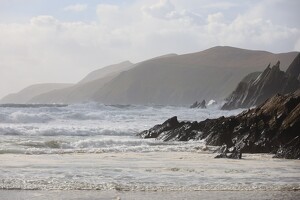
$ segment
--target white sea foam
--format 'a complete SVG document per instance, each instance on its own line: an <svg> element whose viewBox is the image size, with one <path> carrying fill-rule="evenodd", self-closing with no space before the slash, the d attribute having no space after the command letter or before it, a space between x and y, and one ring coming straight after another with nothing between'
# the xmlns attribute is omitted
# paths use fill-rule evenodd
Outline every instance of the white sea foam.
<svg viewBox="0 0 300 200"><path fill-rule="evenodd" d="M101 136L89 138L74 136L71 139L69 136L61 137L45 137L41 136L37 137L28 137L20 141L14 141L12 145L9 137L1 142L0 151L1 154L9 153L22 154L54 154L77 153L100 153L115 152L113 153L122 152L182 152L196 152L204 148L204 143L201 141L177 142L163 142L158 140L152 139L146 140L131 136L109 136Z"/></svg>
<svg viewBox="0 0 300 200"><path fill-rule="evenodd" d="M291 191L300 190L299 175L299 161L287 160L273 160L270 155L245 155L244 159L240 160L213 159L211 154L202 153L180 152L171 152L129 153L124 153L87 154L39 155L0 155L0 159L3 161L0 167L2 173L0 179L0 188L4 189L67 190L106 190L129 191L267 191Z"/></svg>
<svg viewBox="0 0 300 200"><path fill-rule="evenodd" d="M242 111L222 111L213 106L207 109L191 109L183 107L161 106L109 105L93 103L57 107L42 106L38 107L0 107L0 189L28 189L91 190L146 191L163 191L230 190L300 190L300 179L299 174L300 168L299 161L277 160L271 159L272 155L243 155L243 160L232 160L214 159L212 153L215 147L206 147L202 141L174 142L164 142L154 139L144 139L134 136L139 132L161 123L176 115L179 120L195 120L199 121L210 118L233 115Z"/></svg>
<svg viewBox="0 0 300 200"><path fill-rule="evenodd" d="M161 143L155 140L143 140L134 136L139 132L149 128L156 124L160 123L177 114L179 120L202 120L209 118L218 117L224 115L226 116L238 113L240 111L221 111L215 108L211 109L190 109L185 107L161 106L121 105L106 105L95 103L89 103L87 104L77 104L64 107L25 107L5 107L0 108L0 134L2 138L0 149L1 153L25 153L34 154L78 152L122 152L131 151L135 152L154 151L185 151L189 148L176 144Z"/></svg>

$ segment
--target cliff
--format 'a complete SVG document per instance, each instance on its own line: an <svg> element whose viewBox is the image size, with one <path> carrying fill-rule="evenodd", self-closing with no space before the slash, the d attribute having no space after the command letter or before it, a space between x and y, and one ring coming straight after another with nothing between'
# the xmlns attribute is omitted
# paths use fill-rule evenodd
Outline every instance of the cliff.
<svg viewBox="0 0 300 200"><path fill-rule="evenodd" d="M271 68L269 63L267 68L258 76L255 75L255 73L247 76L240 82L236 88L226 100L228 101L223 105L222 109L226 110L240 108L248 108L252 106L258 105L262 103L267 99L276 94L276 93L285 94L296 91L300 86L300 82L298 78L300 71L300 54L294 59L294 60L289 67L286 72L280 70L280 62L278 61L276 65Z"/></svg>
<svg viewBox="0 0 300 200"><path fill-rule="evenodd" d="M247 108L263 103L267 99L276 94L276 93L285 94L296 91L300 86L300 81L297 79L299 75L300 69L300 54L294 59L294 60L289 67L286 72L280 70L280 63L278 60L277 64L271 67L270 68L270 64L259 76L249 75L240 82L236 88L227 99L227 102L223 105L222 109L226 109Z"/></svg>

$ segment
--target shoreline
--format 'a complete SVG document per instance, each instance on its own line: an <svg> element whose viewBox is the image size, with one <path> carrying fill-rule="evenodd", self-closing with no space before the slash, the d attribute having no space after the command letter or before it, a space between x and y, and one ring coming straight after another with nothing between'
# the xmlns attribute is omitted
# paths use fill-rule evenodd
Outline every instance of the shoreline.
<svg viewBox="0 0 300 200"><path fill-rule="evenodd" d="M244 199L248 200L253 199L265 200L270 199L276 200L279 199L291 200L300 198L300 191L291 192L271 191L205 191L178 192L171 191L167 192L128 192L106 191L22 191L16 190L14 191L0 190L0 196L2 200L20 199L43 200L62 199L66 200L71 199L76 199L103 200L110 199L119 200L130 199L128 200L137 199L142 199L146 200L161 199L169 200L178 199L208 199L221 200Z"/></svg>
<svg viewBox="0 0 300 200"><path fill-rule="evenodd" d="M51 191L58 190L109 191L140 192L144 191L149 192L168 192L175 191L179 192L210 191L225 191L229 192L240 191L268 191L272 192L281 191L289 192L294 191L300 191L299 160L277 159L272 158L272 154L245 154L243 159L238 160L232 159L214 159L214 153L200 151L198 152L159 152L137 153L128 152L124 153L81 154L27 155L21 155L5 154L0 155L0 168L3 172L0 182L0 188L13 191L20 189L24 189L24 191Z"/></svg>

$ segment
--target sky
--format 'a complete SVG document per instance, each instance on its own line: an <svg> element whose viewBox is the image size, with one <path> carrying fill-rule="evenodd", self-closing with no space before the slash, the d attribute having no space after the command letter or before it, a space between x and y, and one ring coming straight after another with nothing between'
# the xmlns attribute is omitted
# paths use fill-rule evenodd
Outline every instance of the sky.
<svg viewBox="0 0 300 200"><path fill-rule="evenodd" d="M276 53L294 51L300 51L300 11L300 0L226 0L222 1L210 0L58 0L0 0L0 98L9 93L16 92L31 84L56 82L61 83L76 83L87 74L93 70L112 64L128 60L135 62L166 54L173 53L181 54L201 51L214 46L232 46L241 48L270 51Z"/></svg>

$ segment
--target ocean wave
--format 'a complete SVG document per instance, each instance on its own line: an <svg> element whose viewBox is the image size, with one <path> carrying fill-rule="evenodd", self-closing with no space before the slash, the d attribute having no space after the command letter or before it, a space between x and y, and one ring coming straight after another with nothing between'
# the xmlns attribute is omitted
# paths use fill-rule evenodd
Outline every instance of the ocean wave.
<svg viewBox="0 0 300 200"><path fill-rule="evenodd" d="M26 141L18 142L17 145L26 146L26 147L43 148L48 148L57 149L62 147L63 141L55 140L50 140L46 141Z"/></svg>
<svg viewBox="0 0 300 200"><path fill-rule="evenodd" d="M81 113L77 112L79 113L74 113L68 114L64 116L64 119L81 120L105 120L106 118L106 116L102 113L94 113L96 112L92 113L93 112L89 113Z"/></svg>
<svg viewBox="0 0 300 200"><path fill-rule="evenodd" d="M15 136L22 135L22 133L19 129L18 131L15 127L0 127L0 135L6 135Z"/></svg>
<svg viewBox="0 0 300 200"><path fill-rule="evenodd" d="M113 122L122 120L125 122L138 122L142 119L148 119L148 121L156 121L165 120L177 114L179 120L195 120L199 121L208 118L212 118L222 116L226 116L238 113L242 110L232 111L222 111L214 108L210 109L190 109L182 107L166 106L161 106L123 105L107 105L96 103L88 103L86 104L74 104L63 107L42 107L34 109L30 108L5 108L0 110L0 123L12 123L16 124L25 123L47 123L55 121L61 122L63 121L69 123L73 121L96 121Z"/></svg>
<svg viewBox="0 0 300 200"><path fill-rule="evenodd" d="M47 113L28 113L20 111L16 111L9 114L5 114L1 113L0 116L1 123L16 123L14 124L23 123L47 123L53 120Z"/></svg>
<svg viewBox="0 0 300 200"><path fill-rule="evenodd" d="M35 108L50 107L65 107L69 105L67 104L0 104L0 107L5 108Z"/></svg>
<svg viewBox="0 0 300 200"><path fill-rule="evenodd" d="M48 138L30 139L19 141L9 140L9 139L5 141L6 144L0 150L1 153L26 154L56 154L79 153L108 153L131 152L192 152L211 151L215 149L214 147L206 147L202 141L178 142L163 142L158 140L152 139L145 140L133 137L125 136L109 136L111 137L95 138L86 139L74 138Z"/></svg>
<svg viewBox="0 0 300 200"><path fill-rule="evenodd" d="M68 180L56 178L46 177L48 178L39 178L32 180L26 180L15 178L0 178L0 189L4 189L31 190L100 190L131 191L140 191L157 192L178 191L182 192L195 191L282 191L300 191L300 184L296 183L285 184L267 183L251 183L247 184L243 183L228 183L224 184L220 183L210 184L184 185L176 185L176 183L164 183L164 185L157 183L148 183L138 182L124 183L114 182L100 183L90 182L82 180Z"/></svg>
<svg viewBox="0 0 300 200"><path fill-rule="evenodd" d="M114 129L113 127L109 129L98 127L76 126L44 126L42 127L32 126L28 125L30 126L0 126L0 135L21 136L131 136L138 132L137 131L136 129L126 128L128 129Z"/></svg>
<svg viewBox="0 0 300 200"><path fill-rule="evenodd" d="M96 103L88 103L84 104L74 104L63 107L18 108L14 108L8 107L0 109L0 137L8 139L8 145L0 147L4 153L6 149L17 149L21 148L22 153L36 154L59 153L71 153L90 152L94 153L111 152L141 152L164 151L195 151L196 145L190 144L184 145L180 143L160 143L160 141L148 140L142 140L133 136L139 132L150 128L156 124L162 123L172 116L177 115L179 120L195 120L199 121L208 118L231 115L239 111L223 111L216 109L191 109L183 107L165 106L154 105L150 106L134 105L107 105Z"/></svg>

